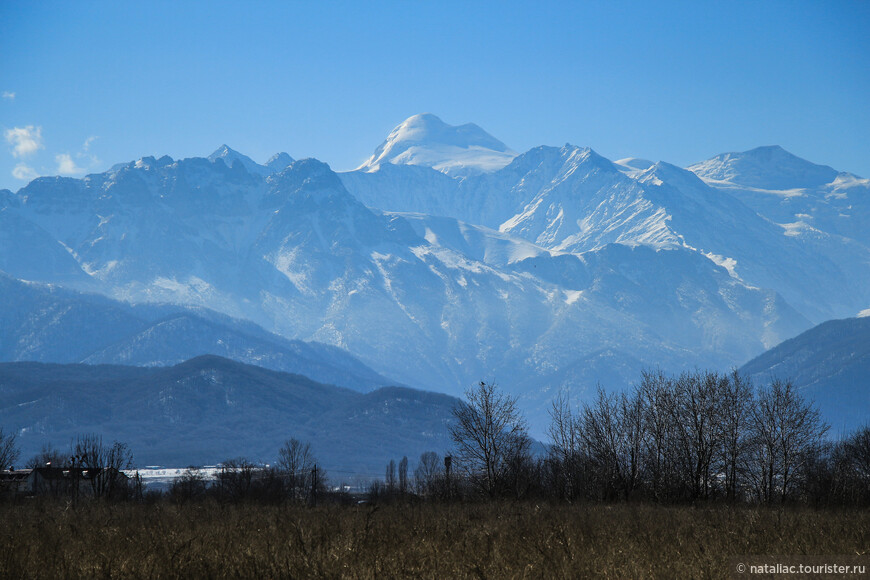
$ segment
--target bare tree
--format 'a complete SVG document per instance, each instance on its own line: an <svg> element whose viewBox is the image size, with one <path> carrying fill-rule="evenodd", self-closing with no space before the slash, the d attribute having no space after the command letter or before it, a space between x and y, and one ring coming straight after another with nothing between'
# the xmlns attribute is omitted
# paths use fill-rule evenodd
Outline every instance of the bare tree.
<svg viewBox="0 0 870 580"><path fill-rule="evenodd" d="M70 459L69 455L58 450L49 443L44 445L39 453L27 461L27 468L34 468L50 466L51 467L61 467L65 466L69 463Z"/></svg>
<svg viewBox="0 0 870 580"><path fill-rule="evenodd" d="M223 461L220 470L217 475L217 490L221 498L239 501L251 497L254 487L254 480L255 474L258 469L257 465L246 458L240 457Z"/></svg>
<svg viewBox="0 0 870 580"><path fill-rule="evenodd" d="M673 381L661 371L644 371L637 395L642 399L646 435L644 449L644 469L652 496L659 501L670 500L677 486L675 419L675 414L672 409L676 405Z"/></svg>
<svg viewBox="0 0 870 580"><path fill-rule="evenodd" d="M191 500L196 500L205 496L207 489L207 482L201 470L193 466L189 466L180 477L174 480L169 490L170 499L174 502L179 504L183 504Z"/></svg>
<svg viewBox="0 0 870 580"><path fill-rule="evenodd" d="M753 397L751 381L743 378L735 368L729 375L723 389L720 393L721 407L722 434L721 469L725 479L724 483L727 498L732 501L738 499L745 470L746 456L750 449L750 422L752 414Z"/></svg>
<svg viewBox="0 0 870 580"><path fill-rule="evenodd" d="M870 426L864 426L845 440L844 447L848 457L853 466L856 473L865 482L870 483Z"/></svg>
<svg viewBox="0 0 870 580"><path fill-rule="evenodd" d="M101 497L112 496L122 492L126 493L126 478L121 471L133 468L133 455L127 444L115 441L110 448L104 445L101 436L94 434L79 435L72 446L71 459L74 467L81 467L94 472L89 479L91 484L94 497Z"/></svg>
<svg viewBox="0 0 870 580"><path fill-rule="evenodd" d="M0 430L0 470L8 470L12 468L20 455L20 451L16 444L16 435L13 433L5 433L1 427Z"/></svg>
<svg viewBox="0 0 870 580"><path fill-rule="evenodd" d="M499 493L510 464L517 456L527 454L530 444L525 421L517 407L517 398L499 392L495 384L482 382L466 391L466 401L456 406L452 412L457 421L451 428L451 436L457 447L457 453L473 484L480 490L494 497Z"/></svg>
<svg viewBox="0 0 870 580"><path fill-rule="evenodd" d="M626 472L623 484L627 498L640 487L642 481L643 454L646 429L643 407L643 402L638 392L628 394L624 393L620 396L619 419L623 433Z"/></svg>
<svg viewBox="0 0 870 580"><path fill-rule="evenodd" d="M785 502L789 497L796 479L801 477L806 467L817 453L823 437L829 427L822 421L819 410L803 399L791 382L775 379L768 388L760 389L753 411L753 421L752 474L759 500L771 503L778 498Z"/></svg>
<svg viewBox="0 0 870 580"><path fill-rule="evenodd" d="M442 477L443 468L442 459L438 454L432 451L428 451L421 454L418 464L414 471L415 486L418 494L423 495L432 495L436 492L439 479Z"/></svg>
<svg viewBox="0 0 870 580"><path fill-rule="evenodd" d="M316 460L311 449L310 443L304 443L292 437L285 442L279 451L279 458L277 464L285 480L288 494L292 499L305 499L310 492L310 479Z"/></svg>
<svg viewBox="0 0 870 580"><path fill-rule="evenodd" d="M551 422L548 431L551 444L549 465L552 479L550 484L555 487L557 494L564 499L571 500L576 498L580 492L582 476L582 452L579 417L572 411L568 397L563 391L553 402L550 411Z"/></svg>
<svg viewBox="0 0 870 580"><path fill-rule="evenodd" d="M408 482L408 458L404 455L398 466L398 486L400 495L405 495L409 491Z"/></svg>
<svg viewBox="0 0 870 580"><path fill-rule="evenodd" d="M870 503L870 426L864 426L835 446L834 467L837 479L837 489L833 490L841 496L842 501L854 504L861 503L866 504Z"/></svg>
<svg viewBox="0 0 870 580"><path fill-rule="evenodd" d="M597 400L593 404L584 406L581 418L581 438L596 472L597 479L606 496L612 496L621 493L627 498L633 493L640 480L641 454L643 432L643 416L641 410L639 397L629 397L625 395L608 395L599 387Z"/></svg>
<svg viewBox="0 0 870 580"><path fill-rule="evenodd" d="M553 449L563 460L580 449L577 419L571 409L569 398L563 390L553 401L549 412L551 421L548 432Z"/></svg>
<svg viewBox="0 0 870 580"><path fill-rule="evenodd" d="M714 480L713 459L722 448L723 432L721 425L721 395L725 390L723 382L728 378L713 372L703 373L684 373L675 381L675 395L673 409L679 451L678 460L683 481L690 498L709 498Z"/></svg>
<svg viewBox="0 0 870 580"><path fill-rule="evenodd" d="M391 495L396 492L396 465L395 461L391 459L387 465L385 475L385 484L387 489L387 493Z"/></svg>

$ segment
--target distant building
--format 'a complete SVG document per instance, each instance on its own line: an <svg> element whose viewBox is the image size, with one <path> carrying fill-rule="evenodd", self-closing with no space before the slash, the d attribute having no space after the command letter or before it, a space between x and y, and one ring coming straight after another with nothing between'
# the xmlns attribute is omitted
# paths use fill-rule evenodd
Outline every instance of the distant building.
<svg viewBox="0 0 870 580"><path fill-rule="evenodd" d="M25 469L23 470L8 470L0 471L0 497L27 495L31 495L32 483L31 479L32 469Z"/></svg>
<svg viewBox="0 0 870 580"><path fill-rule="evenodd" d="M40 467L31 469L0 471L0 495L33 496L104 497L126 492L128 488L128 476L122 472L114 469L71 467Z"/></svg>

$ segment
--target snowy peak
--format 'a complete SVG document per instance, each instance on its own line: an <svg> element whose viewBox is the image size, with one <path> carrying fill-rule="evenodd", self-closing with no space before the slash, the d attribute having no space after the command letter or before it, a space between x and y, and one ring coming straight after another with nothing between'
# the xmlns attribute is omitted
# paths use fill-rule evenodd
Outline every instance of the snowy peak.
<svg viewBox="0 0 870 580"><path fill-rule="evenodd" d="M215 150L212 154L207 157L209 161L214 162L218 159L222 159L228 166L231 166L232 162L236 160L245 161L256 164L250 158L229 147L228 145L224 144Z"/></svg>
<svg viewBox="0 0 870 580"><path fill-rule="evenodd" d="M617 166L588 147L580 147L567 143L563 147L539 146L517 156L505 170L503 174L522 175L526 176L522 179L524 187L530 185L531 181L539 179L559 181L574 174L580 168L590 171L603 171L610 174L617 174L622 168ZM537 185L544 187L543 181Z"/></svg>
<svg viewBox="0 0 870 580"><path fill-rule="evenodd" d="M401 165L419 165L433 168L449 175L460 176L495 171L504 167L517 155L507 146L473 123L456 126L449 125L433 114L426 113L412 116L395 128L369 159L358 169L370 172L377 171L381 164L390 163Z"/></svg>
<svg viewBox="0 0 870 580"><path fill-rule="evenodd" d="M294 160L291 156L284 152L280 152L272 156L264 165L273 172L277 172L284 169L294 162Z"/></svg>
<svg viewBox="0 0 870 580"><path fill-rule="evenodd" d="M588 166L604 170L611 173L615 173L618 169L610 160L600 155L592 149L588 147L578 147L567 143L560 151L562 155L566 158L566 162L573 166L588 165Z"/></svg>
<svg viewBox="0 0 870 580"><path fill-rule="evenodd" d="M477 146L500 152L508 151L507 146L473 123L456 126L449 125L433 114L425 113L412 116L394 129L388 137L386 143L394 147L403 144L433 144L437 143L465 148Z"/></svg>
<svg viewBox="0 0 870 580"><path fill-rule="evenodd" d="M223 161L227 167L232 168L235 163L240 163L248 173L265 177L284 169L294 161L288 154L283 152L275 154L267 161L265 165L261 165L255 162L249 157L234 150L225 144L208 156L208 160L214 163L219 159Z"/></svg>
<svg viewBox="0 0 870 580"><path fill-rule="evenodd" d="M660 161L651 165L646 169L636 173L632 176L642 183L652 183L659 185L656 181L668 183L686 190L702 188L702 189L709 190L704 181L696 174L688 170L663 161Z"/></svg>
<svg viewBox="0 0 870 580"><path fill-rule="evenodd" d="M817 187L831 182L836 179L838 172L831 167L815 164L794 155L778 146L765 146L739 153L725 153L687 168L706 180L731 183L735 185L771 190L785 190L810 187Z"/></svg>
<svg viewBox="0 0 870 580"><path fill-rule="evenodd" d="M152 156L146 156L139 159L131 164L127 164L120 167L119 169L132 167L136 169L143 169L147 170L158 169L172 164L175 162L169 155L162 155L159 159Z"/></svg>
<svg viewBox="0 0 870 580"><path fill-rule="evenodd" d="M319 218L342 216L336 219L356 219L351 217L363 214L366 221L374 215L347 191L336 173L331 170L329 165L312 158L295 161L284 170L273 175L268 181L270 185L267 204L271 207L279 208L284 213L298 214L303 213L320 213Z"/></svg>
<svg viewBox="0 0 870 580"><path fill-rule="evenodd" d="M208 160L214 163L219 159L225 162L226 166L231 168L236 162L241 163L244 168L250 173L264 176L271 173L270 169L260 165L255 162L249 157L234 150L224 144L214 152L208 156Z"/></svg>
<svg viewBox="0 0 870 580"><path fill-rule="evenodd" d="M337 190L344 190L342 183L336 174L330 169L329 165L314 158L308 158L292 162L282 171L275 174L271 181L275 186L284 188L295 192L306 191L317 191L326 189Z"/></svg>

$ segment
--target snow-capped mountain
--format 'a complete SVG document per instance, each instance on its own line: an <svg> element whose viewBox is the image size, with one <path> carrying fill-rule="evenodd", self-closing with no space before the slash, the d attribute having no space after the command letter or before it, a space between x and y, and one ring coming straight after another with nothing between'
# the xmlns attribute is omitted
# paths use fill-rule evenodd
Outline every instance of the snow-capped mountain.
<svg viewBox="0 0 870 580"><path fill-rule="evenodd" d="M840 173L830 167L815 164L800 158L777 146L762 146L746 152L721 154L710 159L691 166L690 170L710 181L732 183L763 190L789 190L819 187L833 182Z"/></svg>
<svg viewBox="0 0 870 580"><path fill-rule="evenodd" d="M866 247L870 245L870 180L803 160L778 147L761 147L747 152L724 154L688 167L711 186L737 198L778 225L786 235L822 245L837 247L849 240L855 241Z"/></svg>
<svg viewBox="0 0 870 580"><path fill-rule="evenodd" d="M749 285L776 290L813 322L855 314L870 304L870 205L867 200L868 181L804 161L778 148L764 148L743 154L728 154L686 170L661 162L625 158L614 164L589 149L567 145L561 148L539 147L518 156L502 170L456 180L424 168L393 166L374 173L357 171L341 174L347 189L370 207L451 217L524 238L543 248L564 252L584 252L615 243L669 249L683 248L698 252ZM743 185L744 181L758 184L767 171L769 183L786 179L806 179L809 186L785 192L761 190ZM706 178L703 167L715 175L732 181L719 181Z"/></svg>
<svg viewBox="0 0 870 580"><path fill-rule="evenodd" d="M534 384L605 349L629 352L644 364L678 368L700 365L727 366L745 359L808 327L810 323L773 291L748 286L708 258L684 246L624 245L607 240L582 251L555 250L511 234L446 218L378 212L367 207L348 192L339 176L317 160L300 160L265 179L236 162L231 166L202 159L145 158L107 173L78 180L40 178L18 192L14 212L25 224L36 224L56 239L87 275L87 285L113 297L137 302L160 301L207 307L253 321L288 338L317 341L345 348L377 371L406 384L455 393L477 379L510 377L513 386ZM542 390L527 395L536 401L550 396ZM584 155L557 151L557 158ZM595 156L596 165L613 165Z"/></svg>
<svg viewBox="0 0 870 580"><path fill-rule="evenodd" d="M546 401L557 389L599 377L619 388L646 365L675 371L696 367L728 369L829 317L853 314L870 306L870 259L864 238L821 230L815 237L779 221L751 197L773 195L740 185L740 164L717 174L731 181L715 180L668 164L631 159L613 163L586 147L537 147L518 156L476 126L450 127L431 115L419 115L398 126L363 168L338 175L322 162L279 155L263 166L223 146L209 159L144 158L83 179L39 178L17 192L0 194L0 219L5 226L0 263L13 277L64 284L132 302L166 302L205 307L254 322L289 339L315 341L344 348L379 373L409 385L456 394L477 380L492 379L525 397L538 428L546 422ZM843 175L828 184L807 186L805 196L816 200L805 220L825 218L822 209L846 202L817 192L845 185ZM867 184L855 177L845 195L853 207L848 215L862 219L868 203L855 193ZM165 327L186 333L184 321Z"/></svg>
<svg viewBox="0 0 870 580"><path fill-rule="evenodd" d="M412 116L395 128L367 161L357 169L369 172L376 171L384 164L413 165L429 167L453 176L462 176L501 169L517 155L504 144L473 123L456 126L448 125L435 115L426 113Z"/></svg>

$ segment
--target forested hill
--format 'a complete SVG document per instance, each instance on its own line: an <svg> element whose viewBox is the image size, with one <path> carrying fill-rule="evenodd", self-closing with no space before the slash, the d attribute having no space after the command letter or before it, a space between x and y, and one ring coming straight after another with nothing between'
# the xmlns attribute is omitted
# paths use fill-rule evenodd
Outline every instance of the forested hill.
<svg viewBox="0 0 870 580"><path fill-rule="evenodd" d="M828 321L784 342L749 362L741 368L741 372L751 377L755 383L766 383L773 377L792 380L806 398L816 400L825 419L831 422L834 435L867 424L870 420L870 317Z"/></svg>
<svg viewBox="0 0 870 580"><path fill-rule="evenodd" d="M292 437L309 442L321 465L327 469L379 474L390 459L415 458L427 450L442 452L448 445L451 410L457 400L449 396L399 387L383 388L367 393L315 382L299 375L273 371L214 356L201 356L171 367L153 368L101 365L22 363L0 363L0 415L5 429L17 431L23 461L37 453L45 442L63 450L77 434L94 432L106 439L124 441L132 448L137 466L153 464L169 465L212 464L242 455L253 461L273 462L283 441Z"/></svg>

